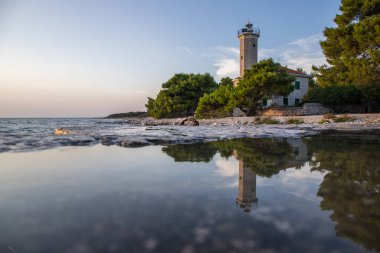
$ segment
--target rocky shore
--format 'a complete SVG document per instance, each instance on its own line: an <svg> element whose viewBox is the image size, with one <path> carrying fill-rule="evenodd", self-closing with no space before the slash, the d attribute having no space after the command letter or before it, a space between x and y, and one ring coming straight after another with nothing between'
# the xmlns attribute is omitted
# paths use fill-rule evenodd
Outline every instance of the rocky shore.
<svg viewBox="0 0 380 253"><path fill-rule="evenodd" d="M179 118L175 119L171 118L167 119L141 118L128 118L124 119L125 123L137 126L154 126L177 125L189 125L212 126L241 126L268 125L275 125L279 128L290 129L307 128L311 128L315 130L355 130L376 129L380 130L380 113L374 114L356 114L334 115L293 116L295 117L288 116L260 117L232 117L213 119L201 119L197 120L193 118Z"/></svg>

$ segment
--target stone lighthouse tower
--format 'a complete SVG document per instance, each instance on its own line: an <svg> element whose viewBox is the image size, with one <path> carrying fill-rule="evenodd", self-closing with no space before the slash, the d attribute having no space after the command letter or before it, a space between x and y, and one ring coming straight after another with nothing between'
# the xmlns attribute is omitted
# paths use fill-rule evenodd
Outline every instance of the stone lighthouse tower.
<svg viewBox="0 0 380 253"><path fill-rule="evenodd" d="M240 41L240 77L242 77L245 69L249 69L255 64L258 62L258 39L260 35L260 31L258 28L254 28L252 24L248 21L244 28L240 29L238 32L238 37Z"/></svg>

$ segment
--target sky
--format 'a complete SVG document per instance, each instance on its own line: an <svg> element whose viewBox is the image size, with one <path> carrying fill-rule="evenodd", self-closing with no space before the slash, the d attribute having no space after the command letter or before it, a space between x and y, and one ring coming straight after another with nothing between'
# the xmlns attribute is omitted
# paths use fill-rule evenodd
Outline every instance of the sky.
<svg viewBox="0 0 380 253"><path fill-rule="evenodd" d="M147 97L155 97L164 82L177 73L210 73L217 81L226 76L233 78L239 76L239 42L237 38L237 30L243 27L248 20L261 30L259 41L259 60L270 57L291 68L302 68L309 72L312 65L320 65L326 62L318 42L323 39L323 28L334 26L333 19L339 10L340 0L190 0L111 0L107 1L89 0L0 0L0 117L100 117L113 113L144 110Z"/></svg>

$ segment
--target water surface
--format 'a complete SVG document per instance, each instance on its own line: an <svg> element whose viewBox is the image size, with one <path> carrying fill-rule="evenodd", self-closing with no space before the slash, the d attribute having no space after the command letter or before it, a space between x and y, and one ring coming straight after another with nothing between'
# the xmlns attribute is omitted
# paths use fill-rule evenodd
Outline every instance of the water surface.
<svg viewBox="0 0 380 253"><path fill-rule="evenodd" d="M239 252L380 252L380 142L378 136L315 136L303 138L233 139L203 143L125 148L114 146L94 145L82 147L62 147L40 151L16 153L0 153L0 252Z"/></svg>

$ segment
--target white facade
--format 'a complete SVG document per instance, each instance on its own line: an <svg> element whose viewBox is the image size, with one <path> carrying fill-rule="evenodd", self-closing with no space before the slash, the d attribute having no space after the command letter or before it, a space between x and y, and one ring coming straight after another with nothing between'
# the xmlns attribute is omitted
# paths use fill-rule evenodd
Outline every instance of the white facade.
<svg viewBox="0 0 380 253"><path fill-rule="evenodd" d="M296 80L297 81L293 82L294 88L294 89L287 97L279 96L274 96L269 100L267 100L267 103L263 102L263 105L268 107L269 106L295 106L302 101L302 98L307 94L309 86L308 84L310 76L306 75L298 75L290 74L296 76ZM299 86L295 84L298 82Z"/></svg>

